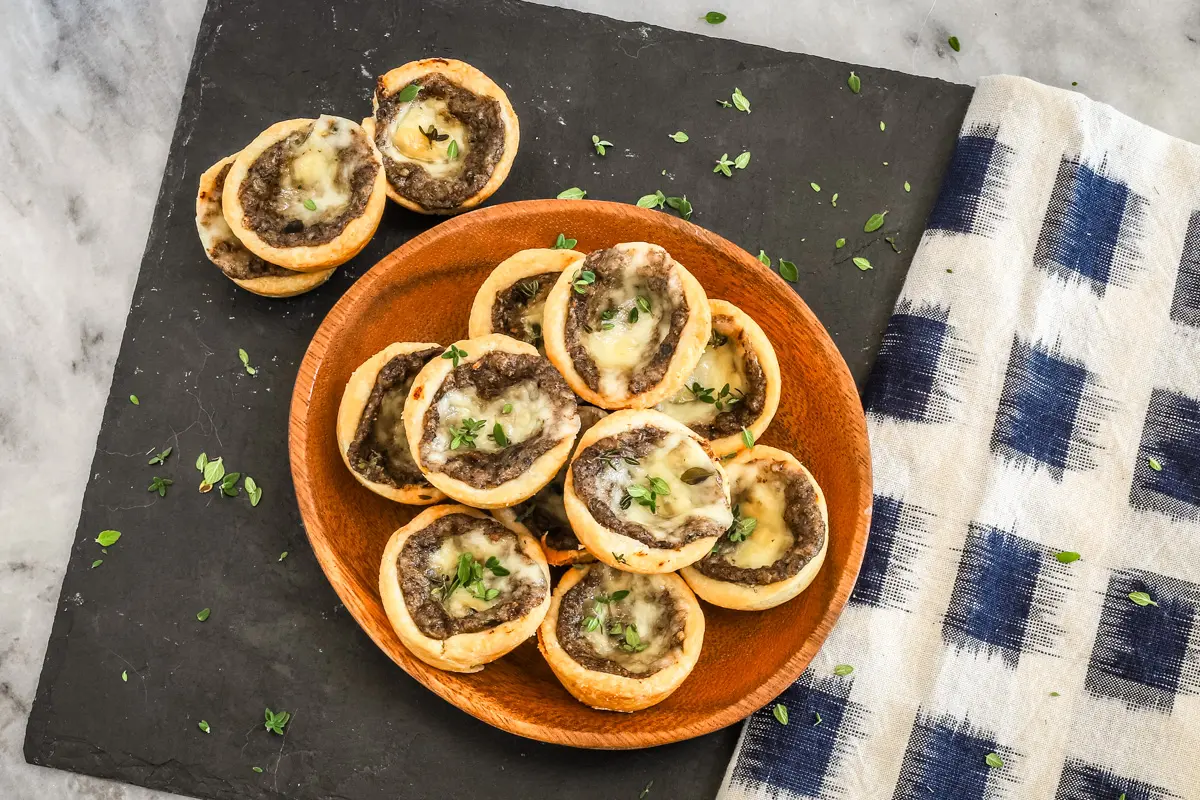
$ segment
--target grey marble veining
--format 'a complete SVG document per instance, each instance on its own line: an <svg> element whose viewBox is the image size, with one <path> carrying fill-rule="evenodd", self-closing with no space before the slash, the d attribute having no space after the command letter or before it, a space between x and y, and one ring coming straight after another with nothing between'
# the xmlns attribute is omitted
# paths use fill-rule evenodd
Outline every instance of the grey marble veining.
<svg viewBox="0 0 1200 800"><path fill-rule="evenodd" d="M96 436L200 18L204 0L0 0L0 150L7 170L0 187L0 260L7 280L0 298L0 507L0 797L18 800L71 797L129 800L167 795L27 766L20 755L26 717L34 693ZM1008 72L1079 90L1172 134L1200 142L1200 7L1191 0L1148 0L1118 3L1083 0L980 3L976 0L859 0L833 4L818 0L684 0L655 4L634 0L540 2L968 83L987 73ZM713 7L730 15L722 26L709 26L698 18ZM961 39L962 51L956 54L945 43L951 33Z"/></svg>

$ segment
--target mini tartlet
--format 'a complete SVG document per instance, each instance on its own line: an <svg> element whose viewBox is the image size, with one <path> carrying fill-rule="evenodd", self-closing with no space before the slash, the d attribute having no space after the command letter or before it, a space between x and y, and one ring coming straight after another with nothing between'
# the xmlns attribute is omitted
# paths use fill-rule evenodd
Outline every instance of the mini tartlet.
<svg viewBox="0 0 1200 800"><path fill-rule="evenodd" d="M348 261L368 243L380 222L386 199L382 160L368 134L355 121L323 114L319 119L294 119L273 124L237 155L226 177L222 198L224 215L234 235L251 251L269 263L303 272L323 271Z"/></svg>
<svg viewBox="0 0 1200 800"><path fill-rule="evenodd" d="M564 503L565 484L568 465L564 465L552 480L531 498L509 508L498 508L493 511L495 516L510 527L526 532L539 539L548 562L556 567L593 561L594 557L581 544L572 529L566 514ZM581 424L580 437L596 423L609 413L593 406L579 406L578 411Z"/></svg>
<svg viewBox="0 0 1200 800"><path fill-rule="evenodd" d="M578 540L599 560L615 568L638 573L669 573L703 558L734 521L723 467L704 441L680 422L656 410L627 410L614 413L596 423L580 440L568 470L564 498L566 513Z"/></svg>
<svg viewBox="0 0 1200 800"><path fill-rule="evenodd" d="M428 480L452 499L481 508L509 507L530 497L550 481L566 461L579 429L576 398L556 370L533 346L498 333L454 343L441 357L431 360L416 376L406 402L404 423L414 461Z"/></svg>
<svg viewBox="0 0 1200 800"><path fill-rule="evenodd" d="M775 448L759 445L741 452L725 465L737 519L708 556L681 571L682 576L700 597L715 605L737 610L765 610L789 601L808 587L822 566L828 546L828 518L825 498L813 475L791 455Z"/></svg>
<svg viewBox="0 0 1200 800"><path fill-rule="evenodd" d="M547 296L561 274L566 270L577 268L584 258L584 254L570 249L528 249L517 252L499 264L488 276L478 290L471 308L468 331L469 337L473 338L491 333L501 333L533 345L543 352L543 310Z"/></svg>
<svg viewBox="0 0 1200 800"><path fill-rule="evenodd" d="M227 175L237 154L222 159L205 171L200 178L196 204L196 225L202 245L209 260L221 270L224 275L240 287L261 296L283 298L302 294L323 284L333 273L333 269L318 272L300 273L267 262L247 249L235 235L224 218L222 193Z"/></svg>
<svg viewBox="0 0 1200 800"><path fill-rule="evenodd" d="M433 667L456 672L476 672L507 653L532 636L544 618L551 600L549 571L537 542L531 536L509 529L477 509L456 505L439 505L427 509L393 534L384 550L380 568L380 591L387 616L402 643L416 656Z"/></svg>
<svg viewBox="0 0 1200 800"><path fill-rule="evenodd" d="M388 197L412 211L429 214L453 214L477 206L493 194L506 179L519 146L519 121L505 92L486 75L465 62L450 59L432 58L411 62L394 69L377 79L373 101L374 115L363 123L383 157Z"/></svg>
<svg viewBox="0 0 1200 800"><path fill-rule="evenodd" d="M704 620L702 609L685 583L675 574L639 575L614 570L600 563L566 571L555 590L550 608L538 630L538 647L563 686L582 703L597 709L628 712L644 709L665 700L688 677L697 662L703 644Z"/></svg>
<svg viewBox="0 0 1200 800"><path fill-rule="evenodd" d="M759 325L739 308L723 300L709 300L713 331L699 361L677 393L656 407L662 411L687 425L710 443L718 457L733 453L745 446L742 431L746 428L756 440L767 429L778 407L781 389L781 378L777 359L772 345Z"/></svg>
<svg viewBox="0 0 1200 800"><path fill-rule="evenodd" d="M563 272L545 301L543 329L547 356L583 400L606 409L651 407L676 393L701 357L712 331L708 300L696 279L660 246L634 241L589 253L579 268Z"/></svg>
<svg viewBox="0 0 1200 800"><path fill-rule="evenodd" d="M427 481L413 460L403 421L406 402L412 383L425 364L441 355L444 349L439 343L393 343L359 366L349 379L339 406L336 429L338 445L344 463L358 481L375 493L400 503L425 505L442 500L446 496Z"/></svg>

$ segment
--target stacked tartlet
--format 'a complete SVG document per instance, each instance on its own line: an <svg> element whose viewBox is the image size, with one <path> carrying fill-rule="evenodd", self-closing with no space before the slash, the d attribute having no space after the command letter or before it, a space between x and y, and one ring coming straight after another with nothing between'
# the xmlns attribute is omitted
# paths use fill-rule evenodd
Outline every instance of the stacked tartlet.
<svg viewBox="0 0 1200 800"><path fill-rule="evenodd" d="M336 437L345 462L362 486L399 503L435 504L392 535L380 566L380 591L398 638L419 658L442 669L471 672L508 653L536 631L540 650L566 689L582 702L599 709L634 711L663 701L688 677L703 647L704 613L699 599L729 609L762 610L789 601L809 586L824 560L829 533L823 493L809 472L790 454L754 443L768 427L778 405L782 383L773 348L761 328L738 307L708 297L689 271L658 245L633 241L585 253L558 249L522 250L498 265L480 287L471 310L468 338L446 345L398 342L369 358L350 378L339 411ZM566 568L555 586L550 567Z"/></svg>
<svg viewBox="0 0 1200 800"><path fill-rule="evenodd" d="M221 159L202 174L197 196L196 224L206 255L231 281L258 295L286 298L306 292L327 281L335 268L359 253L377 231L388 196L407 209L430 214L450 214L469 209L486 200L505 181L519 145L519 122L504 92L481 72L460 61L427 58L392 70L377 81L373 115L360 124L341 117L323 115L316 119L291 119L270 126L239 152Z"/></svg>

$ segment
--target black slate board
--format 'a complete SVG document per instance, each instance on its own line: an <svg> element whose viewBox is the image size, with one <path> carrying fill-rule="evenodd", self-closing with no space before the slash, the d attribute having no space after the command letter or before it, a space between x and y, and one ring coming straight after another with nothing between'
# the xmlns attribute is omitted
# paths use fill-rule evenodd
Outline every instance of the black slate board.
<svg viewBox="0 0 1200 800"><path fill-rule="evenodd" d="M372 264L433 221L390 206L375 241L319 291L291 301L267 301L235 288L204 260L193 226L194 191L201 171L279 119L329 112L357 118L369 113L373 76L419 56L446 55L470 61L505 86L522 121L522 146L510 179L491 202L543 197L580 185L594 198L632 201L657 189L690 197L695 221L757 253L760 248L799 265L799 290L832 333L861 387L928 212L970 96L968 87L857 66L864 88L857 97L845 88L850 66L822 59L505 0L408 0L329 5L323 0L292 0L287 4L213 0L205 13L118 361L25 745L29 762L207 798L367 798L484 796L497 800L568 794L577 798L634 798L653 779L652 799L712 797L738 734L738 726L689 742L640 752L588 752L538 744L487 727L422 688L378 652L339 603L307 546L292 491L287 458L287 415L294 374L312 333L336 298ZM202 450L253 476L265 490L262 505L199 493L194 461ZM751 166L730 179L711 173L717 156L752 151ZM294 713L285 738L263 731L263 706ZM737 85L753 103L750 115L717 106ZM93 539L109 527L125 534L105 555ZM176 481L164 499L145 490L153 474ZM868 215L890 208L885 230L863 234ZM165 468L146 465L151 450L175 448ZM589 146L593 132L616 143L602 159ZM251 378L238 361L237 348L246 347L260 372ZM876 268L863 274L848 261L865 254ZM680 128L691 134L685 145L666 138ZM898 256L882 238L897 231ZM195 614L207 606L213 615L201 624Z"/></svg>

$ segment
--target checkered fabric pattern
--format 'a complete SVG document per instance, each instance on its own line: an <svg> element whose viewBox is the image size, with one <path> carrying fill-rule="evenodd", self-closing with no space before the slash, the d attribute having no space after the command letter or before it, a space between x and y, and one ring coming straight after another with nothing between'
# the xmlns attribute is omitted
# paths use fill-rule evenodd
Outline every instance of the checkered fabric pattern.
<svg viewBox="0 0 1200 800"><path fill-rule="evenodd" d="M1200 148L1168 137L1079 95L1010 76L981 80L864 397L875 466L873 522L861 575L842 618L809 670L777 700L790 710L786 728L766 708L749 719L721 790L721 800L816 798L859 800L1149 800L1200 798ZM851 675L834 675L837 664L854 665ZM1079 561L1060 562L1063 551L1081 553ZM1130 600L1137 591L1150 596L1151 605Z"/></svg>

